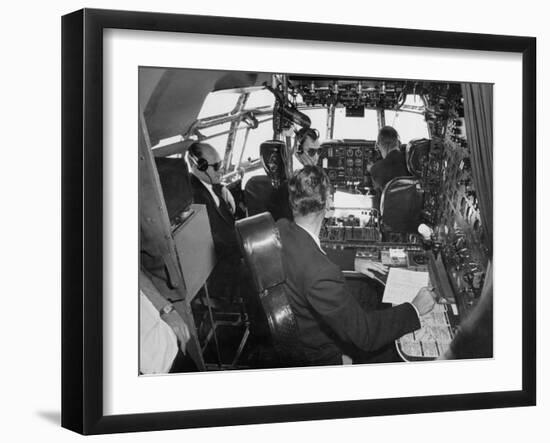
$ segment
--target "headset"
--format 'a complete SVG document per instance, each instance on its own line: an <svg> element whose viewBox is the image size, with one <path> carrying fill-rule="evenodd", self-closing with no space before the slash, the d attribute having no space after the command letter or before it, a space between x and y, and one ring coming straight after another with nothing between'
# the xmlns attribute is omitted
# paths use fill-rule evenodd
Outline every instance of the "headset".
<svg viewBox="0 0 550 443"><path fill-rule="evenodd" d="M190 153L189 152L189 156L192 161L195 165L198 170L202 172L206 172L209 166L209 164L207 160L201 157L198 157Z"/></svg>
<svg viewBox="0 0 550 443"><path fill-rule="evenodd" d="M198 152L192 144L188 151L188 155L191 160L199 171L205 172L209 175L207 171L209 166L213 167L215 171L218 171L221 166L222 161L212 164L208 163L206 159L198 156Z"/></svg>
<svg viewBox="0 0 550 443"><path fill-rule="evenodd" d="M208 170L209 166L212 166L215 171L219 170L222 164L222 161L212 164L208 163L208 160L202 157L203 156L199 157L199 150L198 143L193 143L188 150L188 156L192 163L196 166L197 170L206 174L211 184L213 184L213 180Z"/></svg>

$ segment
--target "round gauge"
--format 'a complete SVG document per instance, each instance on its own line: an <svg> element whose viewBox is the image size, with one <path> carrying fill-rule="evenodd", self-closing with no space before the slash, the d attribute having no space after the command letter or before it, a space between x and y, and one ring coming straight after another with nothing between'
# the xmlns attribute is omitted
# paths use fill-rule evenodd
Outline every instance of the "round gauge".
<svg viewBox="0 0 550 443"><path fill-rule="evenodd" d="M355 156L359 158L363 157L362 156L362 152L361 149L357 149L355 152Z"/></svg>
<svg viewBox="0 0 550 443"><path fill-rule="evenodd" d="M346 165L349 166L353 166L354 164L354 163L353 159L349 158L346 161Z"/></svg>
<svg viewBox="0 0 550 443"><path fill-rule="evenodd" d="M349 157L353 157L354 153L353 149L349 148L348 150L347 148L347 156Z"/></svg>

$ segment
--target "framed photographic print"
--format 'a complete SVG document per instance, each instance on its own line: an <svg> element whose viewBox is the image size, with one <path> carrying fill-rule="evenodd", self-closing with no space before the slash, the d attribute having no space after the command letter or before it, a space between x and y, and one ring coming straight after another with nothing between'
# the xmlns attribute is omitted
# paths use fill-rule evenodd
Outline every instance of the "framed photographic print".
<svg viewBox="0 0 550 443"><path fill-rule="evenodd" d="M535 38L215 17L83 9L62 18L63 198L62 426L84 434L92 434L534 405L535 401L535 159ZM516 187L507 185L511 170L522 176Z"/></svg>

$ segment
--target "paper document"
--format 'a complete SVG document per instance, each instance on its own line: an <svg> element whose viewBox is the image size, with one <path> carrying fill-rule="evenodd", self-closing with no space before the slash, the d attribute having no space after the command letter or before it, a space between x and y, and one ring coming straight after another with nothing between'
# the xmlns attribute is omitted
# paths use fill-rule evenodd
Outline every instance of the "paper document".
<svg viewBox="0 0 550 443"><path fill-rule="evenodd" d="M405 269L395 268L390 268L386 283L385 289L382 301L386 303L400 304L406 302L411 302L421 288L429 285L429 272L410 271Z"/></svg>

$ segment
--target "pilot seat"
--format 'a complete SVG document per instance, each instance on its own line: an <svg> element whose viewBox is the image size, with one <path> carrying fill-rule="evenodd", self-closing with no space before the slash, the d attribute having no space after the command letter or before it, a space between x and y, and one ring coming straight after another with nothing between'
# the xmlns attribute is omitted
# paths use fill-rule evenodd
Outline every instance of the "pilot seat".
<svg viewBox="0 0 550 443"><path fill-rule="evenodd" d="M266 212L236 222L236 229L245 262L250 270L254 288L266 317L273 344L281 366L301 366L306 364L306 360L298 340L298 330L297 321L289 303L286 292L285 279L281 253L282 247L277 229L271 215Z"/></svg>
<svg viewBox="0 0 550 443"><path fill-rule="evenodd" d="M283 157L284 150L286 149L284 142L277 140L270 140L260 144L260 156L262 164L267 175L263 176L255 176L249 179L244 188L244 196L247 208L248 217L265 212L269 212L276 221L281 217L292 218L291 211L288 202L288 190L286 182L287 177L285 171Z"/></svg>
<svg viewBox="0 0 550 443"><path fill-rule="evenodd" d="M382 193L380 207L382 220L385 231L389 231L403 233L416 233L419 225L422 221L422 216L424 193L419 179L415 177L396 177L387 183Z"/></svg>

